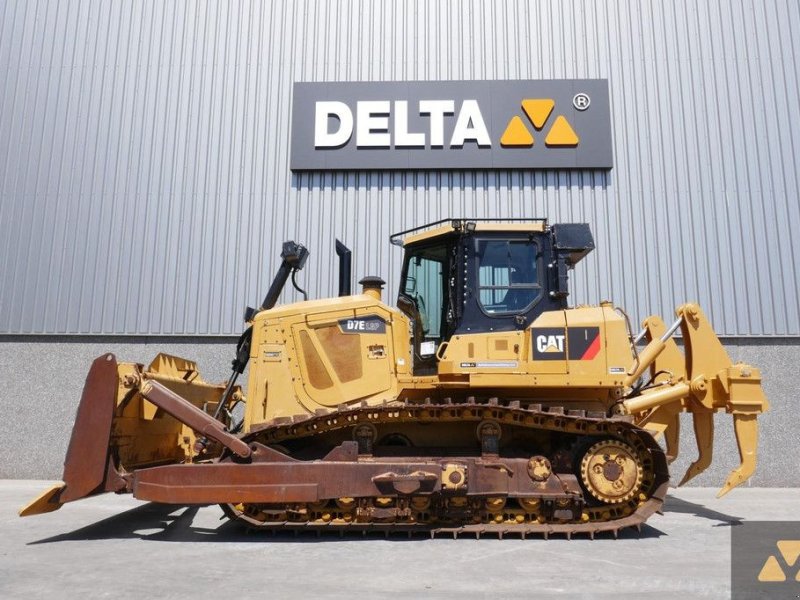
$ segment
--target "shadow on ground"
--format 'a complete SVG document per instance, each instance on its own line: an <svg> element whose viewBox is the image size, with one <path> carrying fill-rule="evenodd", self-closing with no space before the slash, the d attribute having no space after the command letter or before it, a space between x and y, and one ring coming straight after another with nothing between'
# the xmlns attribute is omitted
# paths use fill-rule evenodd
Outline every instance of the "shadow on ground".
<svg viewBox="0 0 800 600"><path fill-rule="evenodd" d="M720 521L714 527L739 525L743 518L730 515L710 509L701 504L693 503L686 500L668 494L663 507L664 512L691 514L706 519Z"/></svg>
<svg viewBox="0 0 800 600"><path fill-rule="evenodd" d="M192 524L200 507L187 507L149 503L69 532L31 542L30 545L65 541L118 539L132 538L159 541L185 542L190 541L244 541L252 538L248 531L239 525L226 521L215 528L199 527Z"/></svg>
<svg viewBox="0 0 800 600"><path fill-rule="evenodd" d="M198 526L194 523L199 507L185 507L148 503L75 530L54 536L30 542L31 545L70 541L118 539L136 539L165 542L243 542L300 543L333 542L341 540L351 541L355 539L379 539L385 537L383 533L376 532L363 535L359 532L324 532L320 535L315 532L283 532L271 533L252 531L237 523L225 520L215 527ZM719 522L712 526L729 526L739 524L741 518L709 509L704 506L669 495L664 506L664 512L691 514L701 518ZM646 522L639 533L634 527L619 531L619 540L656 538L669 535ZM429 538L429 533L415 532L411 537L405 532L398 532L387 537L391 541L423 540ZM597 541L614 540L612 533L601 533L596 536ZM474 535L463 534L459 540L475 540ZM497 539L497 535L484 533L481 539ZM589 540L588 536L575 535L574 541ZM542 540L542 535L529 535L527 539ZM437 534L437 538L452 538L452 534ZM551 539L565 539L564 535L552 534ZM519 539L519 535L507 534L507 539ZM659 517L655 516L650 520L657 522Z"/></svg>

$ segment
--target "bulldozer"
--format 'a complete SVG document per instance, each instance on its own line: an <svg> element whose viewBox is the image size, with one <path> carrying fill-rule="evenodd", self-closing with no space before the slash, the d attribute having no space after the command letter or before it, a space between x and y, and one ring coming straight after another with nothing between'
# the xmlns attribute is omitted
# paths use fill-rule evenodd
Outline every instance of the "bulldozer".
<svg viewBox="0 0 800 600"><path fill-rule="evenodd" d="M568 306L570 271L595 248L589 224L549 224L546 219L456 219L439 221L392 235L389 242L404 249L400 285L395 307L382 301L384 281L375 275L360 279L361 293L351 293L351 251L338 240L339 296L309 301L296 280L310 253L301 243L283 242L279 269L261 305L244 311L245 331L237 341L230 379L220 384L205 383L193 361L160 353L150 365L119 362L112 353L97 357L88 373L65 461L63 479L19 511L22 517L52 511L71 501L106 492L129 493L141 500L177 505L220 505L228 518L258 530L386 532L519 535L594 534L638 527L661 509L670 483L669 464L677 457L681 413L691 413L698 453L679 486L711 465L715 411L731 413L741 461L719 491L720 496L746 481L755 471L759 416L768 406L757 367L733 363L698 304L679 305L670 324L652 315L635 331L624 311L606 300L594 306ZM304 300L277 305L289 279ZM248 367L246 389L236 382Z"/></svg>

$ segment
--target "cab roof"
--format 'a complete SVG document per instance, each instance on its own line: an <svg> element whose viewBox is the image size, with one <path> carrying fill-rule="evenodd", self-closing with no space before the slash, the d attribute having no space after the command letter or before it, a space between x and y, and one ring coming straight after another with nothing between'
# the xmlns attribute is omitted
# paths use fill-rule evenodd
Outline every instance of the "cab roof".
<svg viewBox="0 0 800 600"><path fill-rule="evenodd" d="M445 219L393 234L390 238L392 245L405 246L426 240L433 239L452 233L461 231L522 232L541 232L547 229L547 220L543 218L515 219L465 219Z"/></svg>

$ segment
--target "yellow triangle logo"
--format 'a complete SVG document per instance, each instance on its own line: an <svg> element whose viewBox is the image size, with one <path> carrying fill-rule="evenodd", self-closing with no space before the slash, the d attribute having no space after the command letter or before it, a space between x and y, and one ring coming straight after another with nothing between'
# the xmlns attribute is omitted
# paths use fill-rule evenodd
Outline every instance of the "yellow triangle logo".
<svg viewBox="0 0 800 600"><path fill-rule="evenodd" d="M522 102L522 107L528 117L536 130L541 130L553 110L555 102L551 99L524 99Z"/></svg>
<svg viewBox="0 0 800 600"><path fill-rule="evenodd" d="M758 581L763 582L782 582L787 580L778 562L774 556L770 555L758 575Z"/></svg>
<svg viewBox="0 0 800 600"><path fill-rule="evenodd" d="M579 142L579 138L566 119L563 115L559 115L556 119L545 140L546 146L571 147L577 146Z"/></svg>
<svg viewBox="0 0 800 600"><path fill-rule="evenodd" d="M794 566L800 554L800 541L792 540L782 540L777 542L777 547L789 567ZM800 571L797 575L800 576Z"/></svg>
<svg viewBox="0 0 800 600"><path fill-rule="evenodd" d="M534 145L534 139L519 116L514 116L510 121L500 140L501 146L508 147L530 147Z"/></svg>

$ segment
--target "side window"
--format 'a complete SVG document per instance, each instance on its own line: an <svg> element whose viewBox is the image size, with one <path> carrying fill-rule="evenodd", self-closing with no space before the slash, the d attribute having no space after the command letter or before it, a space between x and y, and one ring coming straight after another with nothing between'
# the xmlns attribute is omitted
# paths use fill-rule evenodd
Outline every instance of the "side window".
<svg viewBox="0 0 800 600"><path fill-rule="evenodd" d="M444 303L444 275L443 262L438 260L421 255L415 255L410 258L407 271L404 292L408 296L413 299L419 312L423 336L427 339L439 339L441 335L441 320Z"/></svg>
<svg viewBox="0 0 800 600"><path fill-rule="evenodd" d="M478 240L479 274L479 301L484 310L490 314L516 313L527 311L539 297L541 292L539 281L537 254L537 243L530 241L510 241Z"/></svg>

